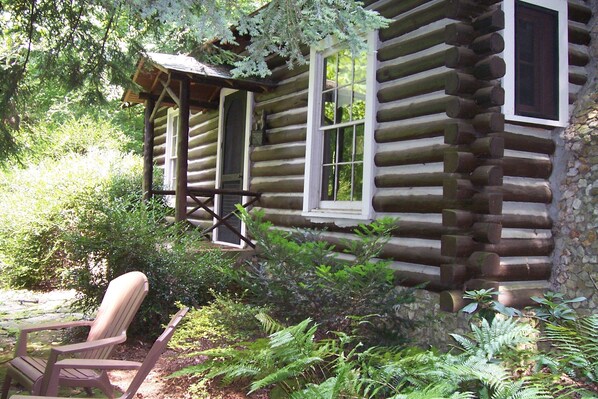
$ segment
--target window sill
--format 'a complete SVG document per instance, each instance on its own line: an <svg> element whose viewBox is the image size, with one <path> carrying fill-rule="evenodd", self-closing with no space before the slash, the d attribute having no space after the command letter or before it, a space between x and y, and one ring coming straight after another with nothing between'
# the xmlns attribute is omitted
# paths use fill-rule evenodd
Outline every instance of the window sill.
<svg viewBox="0 0 598 399"><path fill-rule="evenodd" d="M533 125L545 126L552 127L566 127L567 125L566 121L546 119L531 117L517 115L511 114L505 114L505 122L510 122L523 123Z"/></svg>
<svg viewBox="0 0 598 399"><path fill-rule="evenodd" d="M373 218L372 215L365 215L361 210L333 209L315 209L301 214L314 223L333 223L340 227L355 226L359 224L372 222Z"/></svg>

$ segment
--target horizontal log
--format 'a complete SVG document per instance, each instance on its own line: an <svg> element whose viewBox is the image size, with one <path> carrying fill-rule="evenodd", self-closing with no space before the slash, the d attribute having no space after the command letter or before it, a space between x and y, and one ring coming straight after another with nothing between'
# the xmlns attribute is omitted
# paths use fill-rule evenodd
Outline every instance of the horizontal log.
<svg viewBox="0 0 598 399"><path fill-rule="evenodd" d="M299 126L286 129L273 131L273 130L266 131L266 142L269 144L276 144L291 143L301 141L305 141L306 137L306 126Z"/></svg>
<svg viewBox="0 0 598 399"><path fill-rule="evenodd" d="M188 172L204 170L214 168L216 167L216 161L217 161L215 156L211 157L197 160L193 160L188 163Z"/></svg>
<svg viewBox="0 0 598 399"><path fill-rule="evenodd" d="M305 162L296 162L294 163L284 163L273 166L269 164L263 165L259 163L254 163L250 174L254 177L283 176L290 176L299 175L303 176L305 169Z"/></svg>
<svg viewBox="0 0 598 399"><path fill-rule="evenodd" d="M424 286L427 291L437 292L448 288L441 283L439 277L439 273L435 274L427 273L427 270L424 270L423 268L415 270L411 268L404 270L394 270L394 279L395 285L399 285L405 287ZM437 267L431 266L426 267L430 269L438 269Z"/></svg>
<svg viewBox="0 0 598 399"><path fill-rule="evenodd" d="M475 131L471 125L467 123L461 122L453 122L445 125L444 134L445 143L448 144L457 145L470 144L476 139L476 135Z"/></svg>
<svg viewBox="0 0 598 399"><path fill-rule="evenodd" d="M282 80L287 79L300 75L309 71L309 65L307 64L303 65L299 64L293 65L293 69L289 69L286 65L284 65L272 70L272 73L269 78L273 81L278 82Z"/></svg>
<svg viewBox="0 0 598 399"><path fill-rule="evenodd" d="M388 2L375 9L379 14L387 18L391 18L395 17L400 14L404 13L413 9L429 2L429 0L403 0L399 2Z"/></svg>
<svg viewBox="0 0 598 399"><path fill-rule="evenodd" d="M473 153L467 152L449 151L445 152L443 161L444 163L444 173L469 173L473 171L478 165L479 161Z"/></svg>
<svg viewBox="0 0 598 399"><path fill-rule="evenodd" d="M473 41L470 47L476 54L481 55L485 55L501 53L504 50L505 44L503 36L497 32L493 32L478 37Z"/></svg>
<svg viewBox="0 0 598 399"><path fill-rule="evenodd" d="M200 183L205 182L211 182L215 181L216 177L216 169L207 169L194 173L188 171L188 184Z"/></svg>
<svg viewBox="0 0 598 399"><path fill-rule="evenodd" d="M473 28L480 33L483 34L504 30L505 26L505 15L503 9L497 8L486 12L483 14L475 18L472 23Z"/></svg>
<svg viewBox="0 0 598 399"><path fill-rule="evenodd" d="M581 86L585 85L588 80L588 71L583 67L571 67L573 68L569 68L568 81L572 84Z"/></svg>
<svg viewBox="0 0 598 399"><path fill-rule="evenodd" d="M497 85L492 85L492 86L480 88L474 94L474 98L476 103L480 106L485 107L500 106L504 104L505 98L505 92L503 88Z"/></svg>
<svg viewBox="0 0 598 399"><path fill-rule="evenodd" d="M251 153L250 158L252 162L266 161L273 160L287 160L292 159L301 158L305 157L305 145L294 145L292 146L278 147L273 147L267 146L255 148Z"/></svg>
<svg viewBox="0 0 598 399"><path fill-rule="evenodd" d="M508 176L538 178L548 179L551 175L552 171L552 162L548 159L533 159L505 156L502 161L504 175Z"/></svg>
<svg viewBox="0 0 598 399"><path fill-rule="evenodd" d="M475 116L472 123L474 127L478 132L483 133L500 132L504 131L505 120L504 119L504 114L497 112L489 112L487 113L483 113Z"/></svg>
<svg viewBox="0 0 598 399"><path fill-rule="evenodd" d="M476 222L472 227L472 231L473 237L476 241L484 243L493 244L497 244L501 241L502 225L498 223L494 223Z"/></svg>
<svg viewBox="0 0 598 399"><path fill-rule="evenodd" d="M376 72L376 77L378 82L382 83L405 77L407 76L445 66L445 50L438 50L440 51L425 54L419 57L410 57L403 61L390 65L381 66Z"/></svg>
<svg viewBox="0 0 598 399"><path fill-rule="evenodd" d="M591 36L588 27L584 24L576 24L570 22L568 25L568 36L569 42L576 44L583 45L589 45L591 40Z"/></svg>
<svg viewBox="0 0 598 399"><path fill-rule="evenodd" d="M471 198L476 192L476 190L470 181L465 179L453 178L448 178L443 181L443 195L445 199L454 200L462 200Z"/></svg>
<svg viewBox="0 0 598 399"><path fill-rule="evenodd" d="M396 84L389 85L379 89L377 95L379 102L384 103L403 99L414 96L441 90L444 89L446 77L449 73L447 70L440 73L428 73L416 79L412 79L408 81L402 80L398 80Z"/></svg>
<svg viewBox="0 0 598 399"><path fill-rule="evenodd" d="M272 180L262 181L252 181L250 190L255 192L264 193L266 192L271 193L303 193L304 188L304 184L303 177L299 178L293 177L295 178L289 178Z"/></svg>
<svg viewBox="0 0 598 399"><path fill-rule="evenodd" d="M531 300L531 296L542 296L545 290L536 286L525 288L525 283L519 284L522 288L513 290L506 290L501 287L501 281L478 279L474 279L467 282L465 288L468 290L490 289L491 288L499 292L498 301L502 304L509 307L521 308L535 304L535 302Z"/></svg>
<svg viewBox="0 0 598 399"><path fill-rule="evenodd" d="M472 75L456 71L452 71L451 73L447 74L445 81L445 90L446 94L455 95L472 94L489 83L478 79Z"/></svg>
<svg viewBox="0 0 598 399"><path fill-rule="evenodd" d="M551 229L553 226L552 220L549 216L529 215L525 215L503 214L501 218L501 222L504 228L517 228L540 229Z"/></svg>
<svg viewBox="0 0 598 399"><path fill-rule="evenodd" d="M480 59L472 50L462 47L453 47L446 50L445 55L445 66L452 68L463 68L467 67L472 66Z"/></svg>
<svg viewBox="0 0 598 399"><path fill-rule="evenodd" d="M472 153L478 157L485 158L490 158L494 159L503 157L504 153L504 140L500 137L483 137L475 140L470 146Z"/></svg>
<svg viewBox="0 0 598 399"><path fill-rule="evenodd" d="M193 127L200 125L205 125L204 130L212 130L218 126L218 111L210 111L208 112L203 112L192 114L189 121L190 130L193 130Z"/></svg>
<svg viewBox="0 0 598 399"><path fill-rule="evenodd" d="M494 269L500 266L500 256L496 253L480 251L476 251L471 254L468 258L466 263L468 270L468 275L477 275L481 274L483 269L484 270Z"/></svg>
<svg viewBox="0 0 598 399"><path fill-rule="evenodd" d="M188 156L190 160L203 158L211 156L215 156L217 152L217 143L212 143L194 148L189 148L188 152Z"/></svg>
<svg viewBox="0 0 598 399"><path fill-rule="evenodd" d="M483 111L474 101L467 99L455 96L451 96L449 100L446 104L446 113L449 117L454 118L464 118L468 119L473 118L477 114Z"/></svg>
<svg viewBox="0 0 598 399"><path fill-rule="evenodd" d="M494 55L486 58L482 60L477 62L474 66L474 71L473 75L477 78L483 80L493 80L502 78L506 72L506 66L505 62L503 58L499 56Z"/></svg>
<svg viewBox="0 0 598 399"><path fill-rule="evenodd" d="M501 166L489 165L483 165L475 169L471 175L471 181L473 185L480 186L501 186L503 182L503 174Z"/></svg>
<svg viewBox="0 0 598 399"><path fill-rule="evenodd" d="M384 45L378 50L377 57L380 62L388 61L400 57L415 53L445 42L445 31L442 29L436 29L434 30L430 30L420 35L415 36L405 40L401 40L390 45Z"/></svg>
<svg viewBox="0 0 598 399"><path fill-rule="evenodd" d="M427 248L424 250L420 248L408 246L391 244L388 244L383 247L381 254L382 258L391 258L399 262L403 262L434 266L438 266L443 263L448 262L448 258L441 256L440 251L435 249Z"/></svg>
<svg viewBox="0 0 598 399"><path fill-rule="evenodd" d="M443 226L458 228L468 228L473 225L474 221L476 220L476 216L469 210L447 209L442 210L442 218Z"/></svg>
<svg viewBox="0 0 598 399"><path fill-rule="evenodd" d="M396 197L398 196L385 196L375 195L372 201L374 210L378 212L398 212L421 213L441 213L443 209L450 205L445 202L442 195L413 195Z"/></svg>
<svg viewBox="0 0 598 399"><path fill-rule="evenodd" d="M476 244L471 236L463 235L443 235L441 239L441 255L444 256L454 258L459 258L468 257L477 248Z"/></svg>
<svg viewBox="0 0 598 399"><path fill-rule="evenodd" d="M504 184L501 188L503 195L505 201L540 203L550 204L552 201L552 192L548 183L539 185L535 184L531 185Z"/></svg>
<svg viewBox="0 0 598 399"><path fill-rule="evenodd" d="M505 149L530 152L551 155L554 153L556 147L554 142L550 137L545 138L530 136L507 132L500 132L496 133L490 133L489 136L503 137Z"/></svg>
<svg viewBox="0 0 598 399"><path fill-rule="evenodd" d="M552 269L552 264L549 262L527 262L525 258L521 258L521 262L508 262L510 263L501 262L485 265L480 270L480 276L495 279L508 281L537 280L548 280L550 277Z"/></svg>
<svg viewBox="0 0 598 399"><path fill-rule="evenodd" d="M567 5L568 7L568 15L569 19L575 21L580 22L586 25L590 20L592 16L592 12L591 8L587 5L581 2L574 2L568 1Z"/></svg>
<svg viewBox="0 0 598 399"><path fill-rule="evenodd" d="M468 20L475 16L480 14L485 8L483 5L481 5L479 0L447 0L445 11L448 18Z"/></svg>
<svg viewBox="0 0 598 399"><path fill-rule="evenodd" d="M447 102L451 99L448 97L445 96L441 97L431 97L430 99L404 104L400 103L393 107L379 110L377 113L377 121L381 123L395 121L427 115L445 112Z"/></svg>
<svg viewBox="0 0 598 399"><path fill-rule="evenodd" d="M401 124L400 126L393 126L380 128L375 131L375 138L378 143L383 143L422 138L438 137L443 134L447 121L448 120L442 119L427 122Z"/></svg>
<svg viewBox="0 0 598 399"><path fill-rule="evenodd" d="M554 248L554 240L550 238L551 239L506 239L502 238L499 244L484 244L477 248L490 252L495 252L501 257L524 256L549 256Z"/></svg>
<svg viewBox="0 0 598 399"><path fill-rule="evenodd" d="M430 1L428 6L422 7L403 16L398 16L387 28L380 30L379 35L380 40L383 42L405 34L414 30L422 26L425 26L439 20L444 18L447 15L445 9L446 5L446 1Z"/></svg>
<svg viewBox="0 0 598 399"><path fill-rule="evenodd" d="M289 196L279 195L266 194L262 195L256 205L263 208L278 209L282 209L301 210L303 206L303 196Z"/></svg>
<svg viewBox="0 0 598 399"><path fill-rule="evenodd" d="M463 298L463 291L457 290L447 290L440 293L439 305L441 310L447 312L456 313L466 305L469 304Z"/></svg>
<svg viewBox="0 0 598 399"><path fill-rule="evenodd" d="M260 114L263 110L267 114L271 114L284 112L288 110L299 108L306 107L308 103L308 92L306 87L305 89L296 93L280 98L275 101L264 103L259 103L254 106L254 112Z"/></svg>
<svg viewBox="0 0 598 399"><path fill-rule="evenodd" d="M278 86L270 91L262 93L255 93L254 98L256 105L268 101L273 100L282 96L294 93L307 89L309 84L309 75L310 74L306 73L288 82L283 83Z"/></svg>
<svg viewBox="0 0 598 399"><path fill-rule="evenodd" d="M397 228L393 235L401 237L407 237L440 240L443 234L454 234L458 231L453 228L443 226L439 223L435 223L406 221L399 218L396 223Z"/></svg>
<svg viewBox="0 0 598 399"><path fill-rule="evenodd" d="M202 134L197 134L193 136L190 136L189 143L189 147L191 148L212 143L216 143L218 139L218 130L214 129L206 132L202 132Z"/></svg>
<svg viewBox="0 0 598 399"><path fill-rule="evenodd" d="M463 283L470 278L470 274L465 265L457 263L452 263L448 264L442 264L440 267L440 279L441 283L449 287L457 288L458 287L462 287Z"/></svg>
<svg viewBox="0 0 598 399"><path fill-rule="evenodd" d="M397 151L390 151L378 152L374 157L375 166L381 167L423 163L442 162L444 158L444 153L449 146L445 144L437 144L424 147L418 147Z"/></svg>
<svg viewBox="0 0 598 399"><path fill-rule="evenodd" d="M481 192L473 195L472 202L472 206L473 210L479 213L494 215L500 215L502 211L503 200L502 193L496 192Z"/></svg>
<svg viewBox="0 0 598 399"><path fill-rule="evenodd" d="M568 48L568 55L569 65L582 66L586 66L589 62L590 58L589 51L588 47L584 46L570 44Z"/></svg>
<svg viewBox="0 0 598 399"><path fill-rule="evenodd" d="M454 23L446 26L444 33L445 43L452 45L467 45L471 43L475 36L474 28L470 25L463 23Z"/></svg>
<svg viewBox="0 0 598 399"><path fill-rule="evenodd" d="M307 121L307 108L298 112L285 112L267 116L267 129L279 128L292 125L305 124Z"/></svg>
<svg viewBox="0 0 598 399"><path fill-rule="evenodd" d="M423 187L442 186L445 179L449 177L449 174L439 173L414 173L412 174L387 174L376 176L375 181L376 187L382 188L395 187Z"/></svg>

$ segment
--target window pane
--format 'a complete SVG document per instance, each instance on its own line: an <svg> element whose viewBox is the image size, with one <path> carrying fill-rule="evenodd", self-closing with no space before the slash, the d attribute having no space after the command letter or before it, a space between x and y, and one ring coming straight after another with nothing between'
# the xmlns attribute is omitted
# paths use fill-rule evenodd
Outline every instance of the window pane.
<svg viewBox="0 0 598 399"><path fill-rule="evenodd" d="M335 188L335 183L336 179L335 174L335 166L323 166L322 171L322 181L321 200L334 200Z"/></svg>
<svg viewBox="0 0 598 399"><path fill-rule="evenodd" d="M365 83L360 83L353 86L353 106L352 110L353 114L352 116L352 120L361 120L365 119L365 103L366 87Z"/></svg>
<svg viewBox="0 0 598 399"><path fill-rule="evenodd" d="M335 124L335 119L336 97L336 90L332 90L334 91L329 91L322 94L322 118L321 125L324 126Z"/></svg>
<svg viewBox="0 0 598 399"><path fill-rule="evenodd" d="M324 90L336 87L337 65L338 57L336 53L324 59L324 69L325 73L324 84Z"/></svg>
<svg viewBox="0 0 598 399"><path fill-rule="evenodd" d="M339 64L338 69L338 87L350 85L353 79L353 60L350 51L348 49L338 52L338 60Z"/></svg>
<svg viewBox="0 0 598 399"><path fill-rule="evenodd" d="M352 201L362 201L363 177L363 163L356 163L354 166L354 176L352 196Z"/></svg>
<svg viewBox="0 0 598 399"><path fill-rule="evenodd" d="M344 165L338 165L338 187L336 197L337 201L351 201L352 185L352 169L353 169L351 164Z"/></svg>
<svg viewBox="0 0 598 399"><path fill-rule="evenodd" d="M355 126L355 156L354 160L357 162L362 162L364 157L363 158L364 152L364 125L362 124L358 124L360 125Z"/></svg>
<svg viewBox="0 0 598 399"><path fill-rule="evenodd" d="M367 62L367 53L363 52L357 56L354 60L354 82L365 82L366 78Z"/></svg>
<svg viewBox="0 0 598 399"><path fill-rule="evenodd" d="M349 126L339 130L339 152L340 156L338 162L352 162L353 156L353 126Z"/></svg>
<svg viewBox="0 0 598 399"><path fill-rule="evenodd" d="M343 87L338 90L337 114L336 116L337 118L336 123L340 123L349 122L351 119L351 111L352 93L349 87Z"/></svg>
<svg viewBox="0 0 598 399"><path fill-rule="evenodd" d="M323 163L324 165L336 163L337 133L336 129L332 129L334 130L329 130L324 132L323 149Z"/></svg>

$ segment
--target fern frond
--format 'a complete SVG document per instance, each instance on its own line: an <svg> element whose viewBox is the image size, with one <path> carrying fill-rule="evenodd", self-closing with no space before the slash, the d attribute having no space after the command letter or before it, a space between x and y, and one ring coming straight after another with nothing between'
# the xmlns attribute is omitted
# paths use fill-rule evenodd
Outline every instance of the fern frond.
<svg viewBox="0 0 598 399"><path fill-rule="evenodd" d="M284 326L267 314L262 312L255 315L256 319L261 323L262 327L267 334L272 334L281 330L285 327Z"/></svg>

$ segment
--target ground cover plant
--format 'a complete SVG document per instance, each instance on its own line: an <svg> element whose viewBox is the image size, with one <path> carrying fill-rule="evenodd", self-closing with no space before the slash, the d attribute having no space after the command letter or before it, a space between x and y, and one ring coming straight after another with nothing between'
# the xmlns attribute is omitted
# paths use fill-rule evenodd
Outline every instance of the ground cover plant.
<svg viewBox="0 0 598 399"><path fill-rule="evenodd" d="M269 387L271 398L486 398L490 399L551 398L595 398L598 392L595 382L598 315L572 320L559 319L561 324L543 321L539 327L532 317L524 317L499 307L490 318L488 312L474 312L471 320L470 333L465 335L449 334L456 348L448 352L412 347L384 347L363 345L358 338L342 333L318 339L320 326L309 318L286 327L264 314L259 314L258 318L268 336L249 341L202 351L195 354L208 357L207 362L181 370L176 375L190 374L203 376L202 384L215 379L222 384L245 382L248 393ZM467 296L479 298L478 309L490 309L488 298L494 294L486 290L482 292L469 292ZM575 312L565 312L569 317Z"/></svg>

